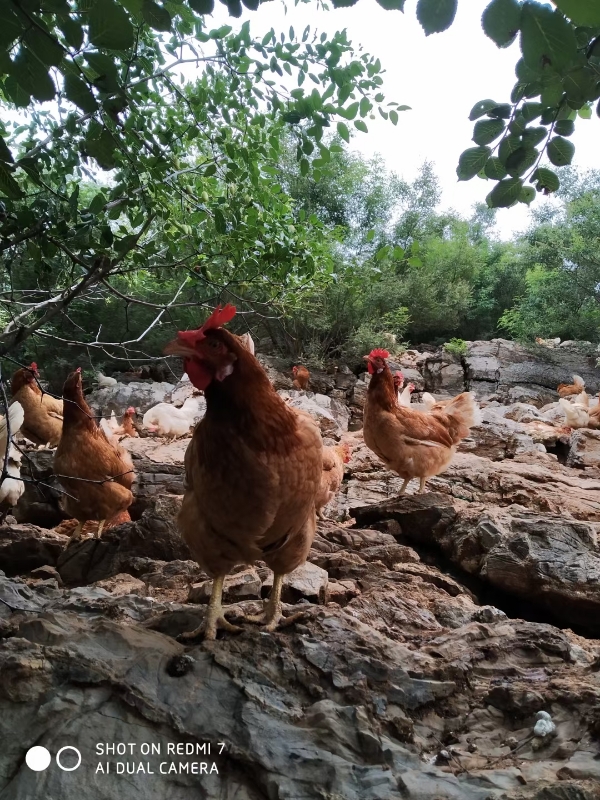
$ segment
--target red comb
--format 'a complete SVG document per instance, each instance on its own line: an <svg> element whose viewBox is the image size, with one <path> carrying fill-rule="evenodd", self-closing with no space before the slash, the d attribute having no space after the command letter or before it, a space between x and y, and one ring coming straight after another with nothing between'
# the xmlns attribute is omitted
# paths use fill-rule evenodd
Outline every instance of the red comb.
<svg viewBox="0 0 600 800"><path fill-rule="evenodd" d="M396 376L402 378L404 377L402 373L402 372L397 370L395 373Z"/></svg>
<svg viewBox="0 0 600 800"><path fill-rule="evenodd" d="M198 331L203 333L208 330L218 328L232 319L236 313L236 307L228 303L223 307L219 304Z"/></svg>
<svg viewBox="0 0 600 800"><path fill-rule="evenodd" d="M378 349L373 349L369 355L370 358L376 358L389 359L389 352L386 350L380 348Z"/></svg>
<svg viewBox="0 0 600 800"><path fill-rule="evenodd" d="M77 367L79 368L76 368L75 372L77 373L81 373L81 367Z"/></svg>
<svg viewBox="0 0 600 800"><path fill-rule="evenodd" d="M36 362L32 362L30 365L29 369L32 371L37 372L38 370L37 364Z"/></svg>

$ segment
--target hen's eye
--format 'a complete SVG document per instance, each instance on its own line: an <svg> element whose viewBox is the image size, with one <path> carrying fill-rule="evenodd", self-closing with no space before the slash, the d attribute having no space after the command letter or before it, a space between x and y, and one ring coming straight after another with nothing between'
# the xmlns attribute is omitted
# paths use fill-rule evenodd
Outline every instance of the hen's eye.
<svg viewBox="0 0 600 800"><path fill-rule="evenodd" d="M219 346L219 342L213 339L209 339L208 342L208 346L213 349L217 349Z"/></svg>

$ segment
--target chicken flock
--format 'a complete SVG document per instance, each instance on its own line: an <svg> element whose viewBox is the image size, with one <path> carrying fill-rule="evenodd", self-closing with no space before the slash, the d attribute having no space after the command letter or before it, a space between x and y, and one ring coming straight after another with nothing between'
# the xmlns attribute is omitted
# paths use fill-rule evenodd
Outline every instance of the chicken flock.
<svg viewBox="0 0 600 800"><path fill-rule="evenodd" d="M132 460L121 439L151 433L171 440L192 434L185 455L185 490L177 525L193 556L213 580L211 597L202 627L181 635L182 640L216 639L218 629L241 630L227 618L235 610L222 606L223 579L237 566L264 561L274 574L272 591L261 615L244 617L247 622L264 624L267 631L274 631L283 619L281 596L284 577L305 562L315 534L317 519L337 494L353 451L350 437L333 446L324 446L318 425L308 413L294 407L276 391L255 355L251 334L239 336L224 327L237 313L231 304L217 308L197 330L181 331L164 349L164 354L182 359L186 375L195 390L180 408L161 402L145 413L140 427L135 407L128 407L122 418L96 418L83 395L81 368L66 377L61 401L41 389L37 364L17 370L11 382L12 401L6 418L0 422L0 457L6 462L0 497L5 506L15 506L24 489L19 470L23 450L14 444L18 434L37 446L55 448L54 472L62 487L61 506L70 519L61 524L60 530L76 537L91 532L99 538L104 530L129 519L135 475ZM446 470L460 443L481 420L474 394L466 391L453 398L439 401L425 391L421 403L410 403L415 387L398 371L391 373L388 350L374 349L364 357L370 378L364 412L363 442L404 481L400 493L404 494L411 479L419 479L419 492L425 492L426 480ZM600 405L591 410L582 379L574 375L573 384L557 388L568 425L600 427ZM304 392L310 385L310 372L300 364L292 369L294 388ZM98 373L97 382L101 389L116 385L116 380ZM206 413L194 427L204 404Z"/></svg>

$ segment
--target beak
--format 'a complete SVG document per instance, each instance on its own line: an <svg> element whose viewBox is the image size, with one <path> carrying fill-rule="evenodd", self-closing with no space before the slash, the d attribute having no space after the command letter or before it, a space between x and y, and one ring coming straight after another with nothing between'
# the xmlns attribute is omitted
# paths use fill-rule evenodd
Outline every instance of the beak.
<svg viewBox="0 0 600 800"><path fill-rule="evenodd" d="M195 356L196 354L195 350L191 347L178 339L174 339L163 348L163 355L172 355L186 358Z"/></svg>

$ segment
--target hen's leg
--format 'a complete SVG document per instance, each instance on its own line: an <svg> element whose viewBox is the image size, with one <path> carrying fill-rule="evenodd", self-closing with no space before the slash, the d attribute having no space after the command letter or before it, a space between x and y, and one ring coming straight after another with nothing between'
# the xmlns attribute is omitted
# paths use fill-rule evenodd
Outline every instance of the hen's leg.
<svg viewBox="0 0 600 800"><path fill-rule="evenodd" d="M418 492L419 494L423 494L425 490L425 486L427 478L423 477L420 478L420 483Z"/></svg>
<svg viewBox="0 0 600 800"><path fill-rule="evenodd" d="M192 631L183 633L177 638L181 641L191 640L197 638L204 630L204 640L215 640L218 628L220 627L231 632L239 632L241 628L230 623L225 617L225 611L222 606L222 594L224 579L225 576L214 577L211 595L205 619L202 625Z"/></svg>
<svg viewBox="0 0 600 800"><path fill-rule="evenodd" d="M257 623L265 623L265 631L274 631L277 627L283 616L281 600L281 594L284 576L283 574L274 574L273 584L270 596L261 614L254 616L246 616L245 619L250 622Z"/></svg>
<svg viewBox="0 0 600 800"><path fill-rule="evenodd" d="M99 521L99 523L98 528L94 538L96 538L100 539L102 534L103 529L106 523L106 519Z"/></svg>
<svg viewBox="0 0 600 800"><path fill-rule="evenodd" d="M400 496L404 495L407 487L410 480L410 478L408 478L404 480L403 484L399 493Z"/></svg>

